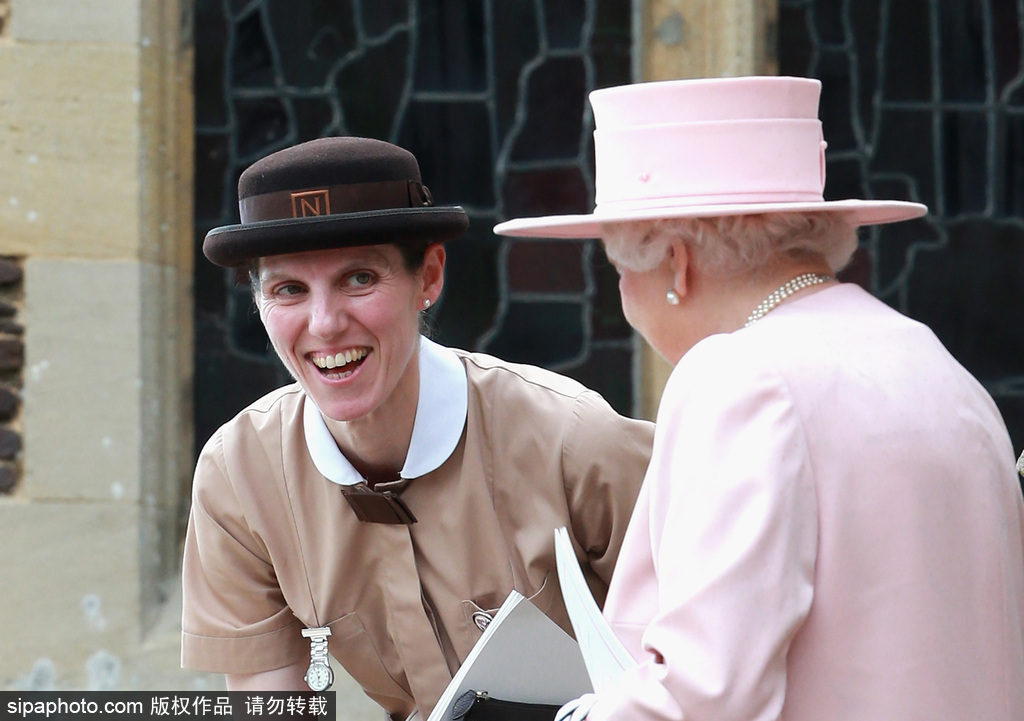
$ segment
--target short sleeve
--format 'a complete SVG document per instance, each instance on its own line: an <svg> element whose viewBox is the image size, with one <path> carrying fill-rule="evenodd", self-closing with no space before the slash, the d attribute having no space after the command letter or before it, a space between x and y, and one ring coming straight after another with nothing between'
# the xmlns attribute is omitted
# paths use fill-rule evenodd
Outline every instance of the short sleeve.
<svg viewBox="0 0 1024 721"><path fill-rule="evenodd" d="M777 719L785 697L787 654L791 640L806 618L812 601L817 539L817 510L813 471L801 418L784 379L771 368L711 338L690 352L674 371L663 396L649 478L649 516L634 521L649 526L639 535L649 546L657 583L657 599L639 602L655 609L642 635L643 661L600 697L590 716L592 720L645 718L696 721L765 721ZM630 608L629 589L612 589L616 607Z"/></svg>
<svg viewBox="0 0 1024 721"><path fill-rule="evenodd" d="M284 599L266 549L247 523L226 468L222 434L219 430L207 444L198 461L194 480L192 503L185 543L183 566L182 666L186 668L219 673L254 673L284 667L300 661L308 651L301 636L299 624Z"/></svg>
<svg viewBox="0 0 1024 721"><path fill-rule="evenodd" d="M607 585L610 581L622 542L650 459L655 426L650 422L628 418L619 414L596 392L586 391L577 396L571 421L566 430L562 448L563 474L573 527L572 532L587 554L590 567Z"/></svg>

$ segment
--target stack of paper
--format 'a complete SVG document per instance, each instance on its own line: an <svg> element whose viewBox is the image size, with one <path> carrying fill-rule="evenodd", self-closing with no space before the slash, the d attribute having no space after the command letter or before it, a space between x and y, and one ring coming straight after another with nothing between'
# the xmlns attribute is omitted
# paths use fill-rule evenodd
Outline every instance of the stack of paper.
<svg viewBox="0 0 1024 721"><path fill-rule="evenodd" d="M576 642L555 623L514 589L494 617L457 672L429 716L427 721L444 721L451 718L450 711L456 700L467 691L487 692L491 697L505 700L560 705L592 690L585 666Z"/></svg>
<svg viewBox="0 0 1024 721"><path fill-rule="evenodd" d="M606 622L591 593L575 555L567 530L563 527L555 530L556 563L563 597L577 640L573 639L522 595L513 590L475 645L428 717L428 721L447 721L457 699L469 690L486 693L502 700L559 705L595 690L600 691L612 679L636 663Z"/></svg>
<svg viewBox="0 0 1024 721"><path fill-rule="evenodd" d="M609 626L591 593L574 552L571 540L565 526L555 530L556 563L564 602L570 618L579 648L594 690L600 691L623 671L636 665L635 661Z"/></svg>

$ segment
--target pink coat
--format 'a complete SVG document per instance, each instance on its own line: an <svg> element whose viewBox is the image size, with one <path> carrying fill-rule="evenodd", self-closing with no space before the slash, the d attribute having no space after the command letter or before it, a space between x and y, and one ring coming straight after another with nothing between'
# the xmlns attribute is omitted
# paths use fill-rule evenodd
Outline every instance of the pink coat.
<svg viewBox="0 0 1024 721"><path fill-rule="evenodd" d="M652 462L622 548L604 612L640 664L600 697L588 719L685 719L689 721L941 721L1021 721L1024 717L1024 512L1010 439L996 406L978 382L961 367L926 327L901 316L854 285L842 285L784 304L747 329L707 338L685 355L671 375L660 406Z"/></svg>

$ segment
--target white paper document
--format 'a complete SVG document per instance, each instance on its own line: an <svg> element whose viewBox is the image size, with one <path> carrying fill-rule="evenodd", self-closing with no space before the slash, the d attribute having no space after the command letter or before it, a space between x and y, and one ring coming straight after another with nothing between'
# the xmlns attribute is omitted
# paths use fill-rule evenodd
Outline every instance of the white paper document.
<svg viewBox="0 0 1024 721"><path fill-rule="evenodd" d="M427 721L443 721L450 718L450 711L456 700L468 690L486 692L492 697L505 700L560 705L592 690L587 670L576 641L519 593L513 590L496 614L455 675L429 716Z"/></svg>
<svg viewBox="0 0 1024 721"><path fill-rule="evenodd" d="M593 689L598 692L607 687L608 683L625 670L637 664L608 624L590 591L574 551L567 529L562 527L554 530L557 569L563 598Z"/></svg>

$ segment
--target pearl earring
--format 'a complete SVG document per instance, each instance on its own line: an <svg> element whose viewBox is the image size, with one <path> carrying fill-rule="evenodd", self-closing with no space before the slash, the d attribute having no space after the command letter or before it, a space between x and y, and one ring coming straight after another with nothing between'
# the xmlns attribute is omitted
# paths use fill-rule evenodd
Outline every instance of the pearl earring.
<svg viewBox="0 0 1024 721"><path fill-rule="evenodd" d="M431 300L429 298L425 298L423 302L424 308L429 308L431 304Z"/></svg>
<svg viewBox="0 0 1024 721"><path fill-rule="evenodd" d="M669 305L676 306L680 303L680 299L678 295L672 287L666 292L666 299Z"/></svg>

